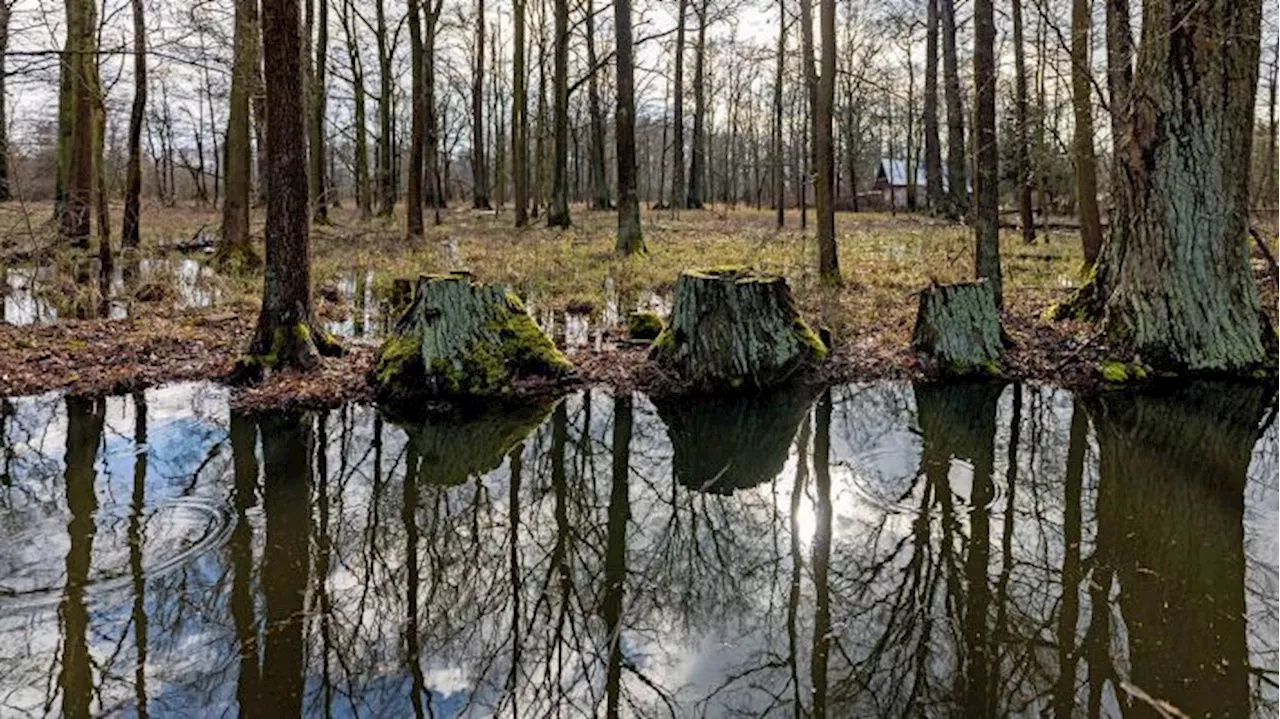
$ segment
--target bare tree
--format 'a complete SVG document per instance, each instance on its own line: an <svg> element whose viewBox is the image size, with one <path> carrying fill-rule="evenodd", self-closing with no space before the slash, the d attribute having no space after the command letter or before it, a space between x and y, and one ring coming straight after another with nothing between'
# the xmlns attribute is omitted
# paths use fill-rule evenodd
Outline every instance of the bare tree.
<svg viewBox="0 0 1280 719"><path fill-rule="evenodd" d="M1002 278L999 250L999 176L995 110L996 82L995 49L995 28L993 0L974 0L975 45L974 50L974 76L976 88L976 167L974 188L975 210L975 267L977 276L990 282L993 287L997 305L1002 304Z"/></svg>
<svg viewBox="0 0 1280 719"><path fill-rule="evenodd" d="M819 277L825 283L840 283L840 278L834 216L834 184L835 166L832 124L833 119L836 61L835 0L820 0L820 27L822 39L821 66L813 112L814 118L815 201L818 225ZM802 0L802 4L807 4L808 0Z"/></svg>
<svg viewBox="0 0 1280 719"><path fill-rule="evenodd" d="M131 108L128 135L127 163L122 231L122 244L125 249L136 248L139 244L140 200L142 185L141 158L141 137L147 99L146 27L143 0L131 0L133 20L134 64L134 95Z"/></svg>
<svg viewBox="0 0 1280 719"><path fill-rule="evenodd" d="M1092 110L1092 80L1090 70L1090 40L1091 16L1089 0L1073 0L1071 41L1072 89L1074 120L1074 142L1077 212L1080 222L1085 268L1092 267L1098 258L1102 242L1102 237L1097 195L1097 179Z"/></svg>
<svg viewBox="0 0 1280 719"><path fill-rule="evenodd" d="M618 183L618 225L615 251L625 255L642 254L646 251L640 221L636 171L634 65L631 8L631 0L615 0L615 17L617 76L617 103L615 117L615 128Z"/></svg>

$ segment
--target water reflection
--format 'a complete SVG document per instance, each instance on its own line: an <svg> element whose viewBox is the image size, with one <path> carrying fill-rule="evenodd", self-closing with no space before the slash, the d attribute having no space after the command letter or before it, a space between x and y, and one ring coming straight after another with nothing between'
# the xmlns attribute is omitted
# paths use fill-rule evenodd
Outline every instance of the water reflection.
<svg viewBox="0 0 1280 719"><path fill-rule="evenodd" d="M0 495L0 712L159 716L296 715L357 716L1161 716L1269 716L1277 710L1275 391L1209 384L1156 394L1083 397L1035 386L919 386L880 384L794 392L755 401L671 404L595 390L508 412L386 421L371 407L258 416L227 413L224 394L191 384L106 400L65 400L55 395L10 399L0 417L7 480Z"/></svg>

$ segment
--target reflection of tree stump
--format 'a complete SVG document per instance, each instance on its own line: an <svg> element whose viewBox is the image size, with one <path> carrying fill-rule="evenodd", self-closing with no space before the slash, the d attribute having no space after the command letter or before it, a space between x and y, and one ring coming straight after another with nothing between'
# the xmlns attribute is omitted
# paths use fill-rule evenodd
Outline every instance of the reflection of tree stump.
<svg viewBox="0 0 1280 719"><path fill-rule="evenodd" d="M668 325L655 341L650 356L656 363L678 375L683 381L702 389L764 388L779 385L798 371L816 366L826 356L827 348L800 316L786 281L781 277L758 274L746 268L709 269L683 272L676 284L674 304Z"/></svg>
<svg viewBox="0 0 1280 719"><path fill-rule="evenodd" d="M796 386L763 395L718 397L671 397L655 400L659 416L664 423L673 448L673 466L676 481L694 490L724 494L757 486L774 478L782 471L798 428L814 400L817 390L810 386Z"/></svg>
<svg viewBox="0 0 1280 719"><path fill-rule="evenodd" d="M373 379L381 398L395 401L434 396L494 396L510 392L514 378L530 376L558 376L571 366L527 313L519 299L500 284L473 283L466 272L443 275L424 275L419 278L413 300L379 351Z"/></svg>
<svg viewBox="0 0 1280 719"><path fill-rule="evenodd" d="M429 416L419 422L401 424L413 448L421 459L420 479L430 484L454 486L493 470L500 465L511 450L549 417L557 402L545 402L506 406L498 410L472 414L460 412Z"/></svg>
<svg viewBox="0 0 1280 719"><path fill-rule="evenodd" d="M993 288L986 280L972 282L931 286L919 292L919 303L912 346L924 355L935 370L945 374L959 375L980 373L999 374L1002 352L1000 319Z"/></svg>

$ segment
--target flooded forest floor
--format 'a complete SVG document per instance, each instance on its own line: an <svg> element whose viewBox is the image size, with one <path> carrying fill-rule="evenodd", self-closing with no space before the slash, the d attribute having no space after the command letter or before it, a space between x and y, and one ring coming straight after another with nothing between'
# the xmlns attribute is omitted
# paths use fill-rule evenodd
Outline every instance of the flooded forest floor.
<svg viewBox="0 0 1280 719"><path fill-rule="evenodd" d="M836 217L843 287L826 287L817 282L814 228L801 232L799 212L789 211L785 230L776 231L772 212L741 208L643 213L647 256L625 259L613 255L614 215L574 206L572 229L547 229L537 217L530 228L514 231L510 212L481 213L450 208L420 242L407 242L396 218L361 221L350 207L331 210L332 224L312 228L312 258L316 313L350 351L310 374L277 373L258 386L236 391L233 403L241 407L330 406L367 397L366 375L379 342L395 319L395 281L430 272L467 269L480 280L508 283L525 301L532 315L568 354L582 383L660 391L665 379L644 362L645 348L624 338L627 315L638 310L666 315L676 276L688 267L747 265L786 276L809 323L830 329L835 343L824 373L833 381L919 378L923 369L909 347L918 291L931 281L949 282L972 278L972 229L921 215L841 214ZM0 395L21 395L53 390L89 395L128 392L167 381L224 378L246 345L257 318L262 274L230 275L215 272L209 262L219 219L213 208L144 207L145 233L138 252L116 257L110 272L103 272L95 251L79 253L60 247L49 224L50 206L0 207L0 259L5 293L0 328ZM1006 375L1075 388L1097 385L1108 347L1092 325L1041 320L1041 312L1079 286L1081 259L1078 233L1055 222L1030 245L1013 229L1003 230L1004 326L1013 343L1006 354ZM1264 260L1253 260L1264 307L1276 322L1276 282ZM261 249L261 212L255 214L255 240Z"/></svg>

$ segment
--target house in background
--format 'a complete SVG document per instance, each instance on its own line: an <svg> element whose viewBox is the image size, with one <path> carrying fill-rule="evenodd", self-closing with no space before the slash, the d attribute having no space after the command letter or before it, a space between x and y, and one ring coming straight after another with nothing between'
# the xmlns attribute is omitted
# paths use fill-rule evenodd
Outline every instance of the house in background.
<svg viewBox="0 0 1280 719"><path fill-rule="evenodd" d="M897 159L881 158L878 163L873 190L880 193L883 208L889 210L906 208L908 204L908 186L910 176L906 161ZM922 208L927 206L926 184L927 180L924 166L919 164L915 168L915 192L916 206ZM943 180L945 188L945 174Z"/></svg>

